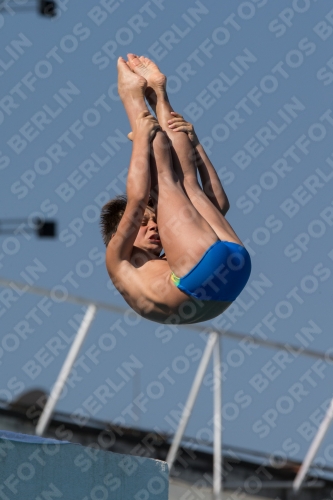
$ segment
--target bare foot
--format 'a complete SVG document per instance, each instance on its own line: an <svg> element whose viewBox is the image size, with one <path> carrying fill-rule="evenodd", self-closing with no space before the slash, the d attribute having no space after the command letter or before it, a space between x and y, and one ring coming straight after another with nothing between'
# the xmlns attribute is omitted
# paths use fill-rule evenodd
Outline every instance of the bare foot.
<svg viewBox="0 0 333 500"><path fill-rule="evenodd" d="M145 78L137 73L136 74L132 71L130 67L123 58L119 57L117 65L118 71L118 92L120 97L123 102L128 97L144 99L145 91L147 86L147 82Z"/></svg>
<svg viewBox="0 0 333 500"><path fill-rule="evenodd" d="M153 108L154 110L156 103L157 95L161 94L166 98L166 77L160 70L156 64L148 58L141 56L137 56L134 54L128 54L128 63L133 72L143 77L147 80L147 86L145 94L147 99Z"/></svg>
<svg viewBox="0 0 333 500"><path fill-rule="evenodd" d="M128 61L129 65L133 72L143 77L147 80L148 86L152 88L156 91L165 88L166 82L166 76L163 74L155 63L149 59L143 56L139 57L133 54L128 54Z"/></svg>

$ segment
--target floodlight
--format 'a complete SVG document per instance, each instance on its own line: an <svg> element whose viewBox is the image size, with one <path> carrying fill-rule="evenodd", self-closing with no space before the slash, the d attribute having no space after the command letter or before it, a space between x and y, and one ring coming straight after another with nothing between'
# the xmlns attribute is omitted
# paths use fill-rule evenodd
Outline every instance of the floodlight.
<svg viewBox="0 0 333 500"><path fill-rule="evenodd" d="M57 222L53 220L43 220L39 218L32 219L33 221L25 219L0 219L0 234L11 234L18 235L26 233L33 233L42 238L48 237L49 238L55 238L57 235Z"/></svg>
<svg viewBox="0 0 333 500"><path fill-rule="evenodd" d="M39 0L39 13L44 16L50 17L54 17L56 14L56 2L51 0Z"/></svg>

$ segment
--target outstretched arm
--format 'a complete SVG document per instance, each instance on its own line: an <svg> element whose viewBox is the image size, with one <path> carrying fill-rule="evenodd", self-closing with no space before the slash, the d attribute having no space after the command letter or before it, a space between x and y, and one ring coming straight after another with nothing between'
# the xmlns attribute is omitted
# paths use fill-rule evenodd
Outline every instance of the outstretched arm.
<svg viewBox="0 0 333 500"><path fill-rule="evenodd" d="M148 201L150 190L151 181L150 176L150 154L151 142L159 128L158 122L152 116L148 111L143 111L138 117L135 130L133 134L133 145L127 181L127 205L123 216L120 222L117 230L110 242L107 249L107 262L109 262L114 270L121 262L125 260L129 261L132 253L134 242L138 233Z"/></svg>
<svg viewBox="0 0 333 500"><path fill-rule="evenodd" d="M206 195L210 200L221 212L224 216L226 214L230 207L229 201L214 167L207 155L203 147L200 143L194 129L193 125L185 120L179 113L172 112L173 118L169 120L169 127L174 131L182 131L187 133L194 147L196 164L202 184L203 190Z"/></svg>
<svg viewBox="0 0 333 500"><path fill-rule="evenodd" d="M204 192L207 196L212 202L221 212L224 216L226 214L230 207L229 201L220 180L214 167L207 155L202 145L200 143L195 147L196 153L196 163L200 176Z"/></svg>

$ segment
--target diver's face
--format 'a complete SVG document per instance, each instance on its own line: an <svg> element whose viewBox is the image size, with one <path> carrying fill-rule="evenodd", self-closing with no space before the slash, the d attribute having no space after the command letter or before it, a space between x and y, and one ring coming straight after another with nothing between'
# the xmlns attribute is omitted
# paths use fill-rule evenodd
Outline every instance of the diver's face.
<svg viewBox="0 0 333 500"><path fill-rule="evenodd" d="M144 214L140 228L135 241L133 245L149 252L153 253L158 256L162 250L162 246L158 231L155 212L151 209L147 208Z"/></svg>

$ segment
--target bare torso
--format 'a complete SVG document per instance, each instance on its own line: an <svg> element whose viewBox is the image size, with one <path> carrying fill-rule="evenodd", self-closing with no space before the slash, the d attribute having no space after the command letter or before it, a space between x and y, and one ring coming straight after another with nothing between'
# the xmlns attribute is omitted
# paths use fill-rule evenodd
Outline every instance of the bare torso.
<svg viewBox="0 0 333 500"><path fill-rule="evenodd" d="M143 317L149 320L160 323L188 324L206 321L219 315L225 311L232 302L212 301L200 301L187 295L177 288L171 280L171 270L165 258L158 258L149 261L137 268L125 260L122 264L121 269L116 276L112 276L111 268L107 265L110 276L114 284L131 308Z"/></svg>

